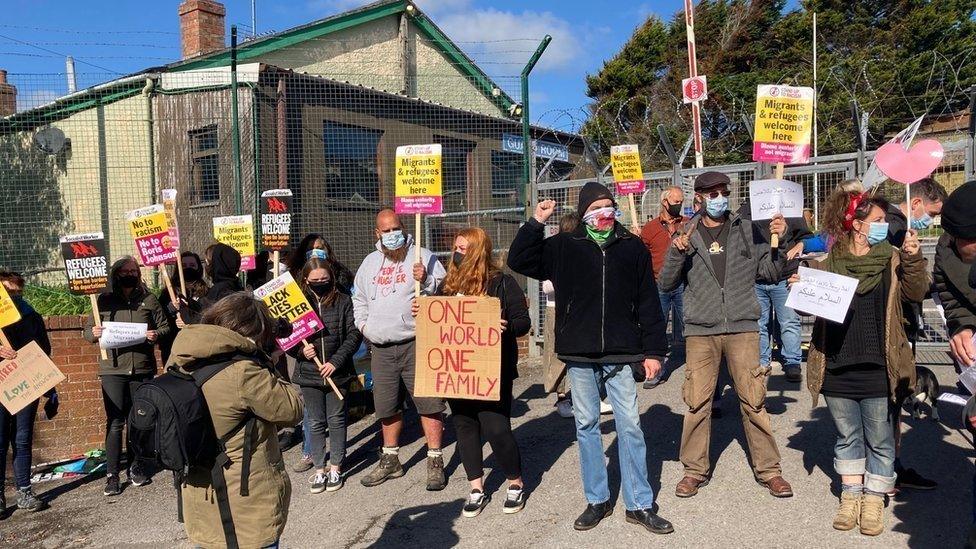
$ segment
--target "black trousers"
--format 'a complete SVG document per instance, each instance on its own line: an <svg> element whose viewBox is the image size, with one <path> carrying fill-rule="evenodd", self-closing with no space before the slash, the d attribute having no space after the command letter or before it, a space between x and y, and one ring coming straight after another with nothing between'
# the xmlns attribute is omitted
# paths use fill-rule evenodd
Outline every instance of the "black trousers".
<svg viewBox="0 0 976 549"><path fill-rule="evenodd" d="M108 475L118 475L123 444L123 432L132 403L132 394L143 383L154 376L147 375L100 375L102 392L106 415L106 433L105 437L106 457L106 467ZM130 450L126 448L126 463L131 464L132 458Z"/></svg>
<svg viewBox="0 0 976 549"><path fill-rule="evenodd" d="M512 380L503 380L500 389L501 398L499 402L456 399L449 399L449 403L457 437L457 446L469 482L483 477L483 440L488 440L495 458L508 480L521 477L521 458L518 446L511 428Z"/></svg>

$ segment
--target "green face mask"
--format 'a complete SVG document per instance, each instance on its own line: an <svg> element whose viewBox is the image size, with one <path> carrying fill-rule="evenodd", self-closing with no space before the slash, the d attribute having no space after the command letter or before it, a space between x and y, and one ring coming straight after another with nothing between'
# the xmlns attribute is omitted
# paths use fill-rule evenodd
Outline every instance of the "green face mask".
<svg viewBox="0 0 976 549"><path fill-rule="evenodd" d="M613 227L602 231L594 229L588 225L585 225L586 232L590 238L596 242L601 245L605 243L613 230Z"/></svg>

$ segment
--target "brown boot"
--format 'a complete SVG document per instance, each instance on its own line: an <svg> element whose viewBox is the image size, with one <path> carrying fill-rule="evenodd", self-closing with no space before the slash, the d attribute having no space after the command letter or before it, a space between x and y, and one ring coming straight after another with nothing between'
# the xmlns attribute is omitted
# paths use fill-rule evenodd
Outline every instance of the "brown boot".
<svg viewBox="0 0 976 549"><path fill-rule="evenodd" d="M841 492L840 506L833 521L833 528L843 531L847 531L853 529L858 523L860 517L861 509L862 494L854 492Z"/></svg>
<svg viewBox="0 0 976 549"><path fill-rule="evenodd" d="M699 488L706 486L709 481L708 479L700 480L691 476L684 476L678 484L677 484L675 492L677 497L688 498L697 495Z"/></svg>
<svg viewBox="0 0 976 549"><path fill-rule="evenodd" d="M426 491L439 491L444 489L448 483L444 471L444 465L442 456L433 457L429 456L427 460L427 482Z"/></svg>
<svg viewBox="0 0 976 549"><path fill-rule="evenodd" d="M863 497L860 512L860 533L864 535L875 536L881 534L884 530L884 496L865 493Z"/></svg>
<svg viewBox="0 0 976 549"><path fill-rule="evenodd" d="M794 495L791 485L781 476L776 476L764 481L757 478L757 482L768 490L771 495L778 498L788 498Z"/></svg>

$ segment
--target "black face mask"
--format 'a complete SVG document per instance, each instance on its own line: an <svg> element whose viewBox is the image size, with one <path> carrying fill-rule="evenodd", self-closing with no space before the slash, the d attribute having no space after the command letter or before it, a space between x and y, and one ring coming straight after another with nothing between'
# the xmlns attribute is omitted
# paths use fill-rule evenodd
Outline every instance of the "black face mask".
<svg viewBox="0 0 976 549"><path fill-rule="evenodd" d="M138 276L128 275L123 276L119 276L117 280L120 287L127 289L133 289L138 287L140 280Z"/></svg>
<svg viewBox="0 0 976 549"><path fill-rule="evenodd" d="M201 270L196 268L184 268L183 271L185 280L192 282L202 280L203 274Z"/></svg>
<svg viewBox="0 0 976 549"><path fill-rule="evenodd" d="M681 203L677 204L666 204L666 210L669 216L673 218L680 216L682 208L682 204Z"/></svg>
<svg viewBox="0 0 976 549"><path fill-rule="evenodd" d="M332 290L334 286L334 283L330 281L331 282L325 282L309 283L309 287L318 297L322 297L329 294Z"/></svg>
<svg viewBox="0 0 976 549"><path fill-rule="evenodd" d="M460 266L464 259L465 255L459 252L455 251L452 257L452 261L455 267L460 267Z"/></svg>

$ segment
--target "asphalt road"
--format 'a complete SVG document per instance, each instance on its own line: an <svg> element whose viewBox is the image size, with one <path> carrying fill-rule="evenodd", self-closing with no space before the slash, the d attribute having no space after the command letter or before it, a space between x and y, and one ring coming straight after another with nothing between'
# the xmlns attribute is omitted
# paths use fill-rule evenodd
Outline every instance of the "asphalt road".
<svg viewBox="0 0 976 549"><path fill-rule="evenodd" d="M513 516L501 513L503 475L492 470L486 483L496 496L484 513L475 519L461 518L460 509L468 489L449 428L446 449L449 486L442 493L425 492L424 448L415 417L410 418L401 456L408 468L406 476L367 490L358 481L375 462L379 441L371 417L357 423L350 428L349 479L339 492L310 495L307 474L290 473L294 489L288 525L281 540L283 547L427 547L605 547L609 546L730 547L961 547L971 523L973 448L968 435L947 429L929 418L907 419L903 461L941 483L937 491L903 492L888 504L885 533L875 538L831 529L839 485L832 471L833 426L824 405L812 410L809 392L775 372L770 380L767 402L782 457L784 474L797 492L793 499L775 499L755 483L747 463L737 401L730 387L722 400L723 418L713 421L711 455L716 462L712 483L691 499L676 499L673 490L682 473L678 455L683 407L681 396L682 369L661 387L640 392L639 402L648 450L648 466L662 516L674 522L675 533L657 537L623 521L624 507L614 486L615 513L591 532L574 532L572 523L584 506L573 422L556 415L552 397L542 393L540 368L527 363L516 385L515 433L522 449L526 482L531 493L524 511ZM51 509L32 515L16 512L0 524L0 547L188 547L181 525L176 522L174 490L164 474L152 484L141 488L129 487L121 497L108 499L101 495L102 477L66 484L48 483L35 487L51 501ZM611 486L619 484L612 416L604 416L604 440L610 463ZM955 379L950 368L935 368L945 388ZM298 447L285 454L289 467L300 456Z"/></svg>

